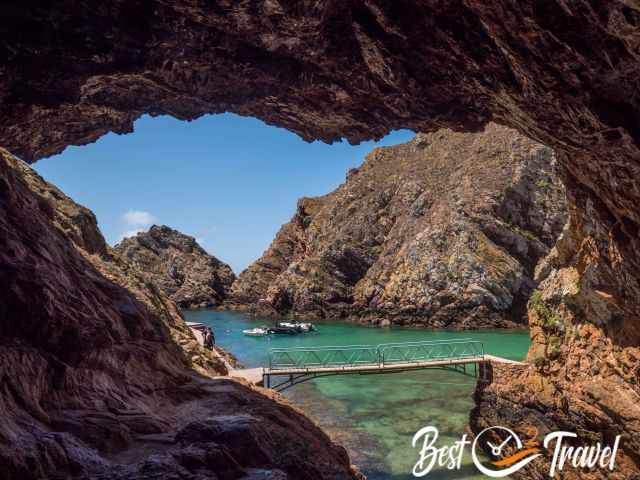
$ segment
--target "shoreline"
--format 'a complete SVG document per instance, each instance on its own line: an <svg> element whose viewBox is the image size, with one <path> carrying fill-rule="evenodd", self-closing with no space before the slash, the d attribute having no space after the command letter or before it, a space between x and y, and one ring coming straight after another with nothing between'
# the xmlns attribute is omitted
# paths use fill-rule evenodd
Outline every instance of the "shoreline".
<svg viewBox="0 0 640 480"><path fill-rule="evenodd" d="M265 317L275 322L290 320L319 321L334 321L357 325L381 328L399 328L432 331L448 331L452 332L477 331L489 331L493 330L506 332L513 331L530 332L528 324L522 324L515 322L509 322L507 326L491 325L482 325L471 327L429 325L421 322L403 323L395 323L387 318L388 323L367 321L367 317L359 316L321 316L301 312L295 313L282 314L269 310L255 310L253 305L239 304L224 304L213 307L191 308L182 308L181 311L210 311L248 314L252 317ZM390 315L379 310L378 314L381 318ZM424 317L411 317L418 319L424 320Z"/></svg>

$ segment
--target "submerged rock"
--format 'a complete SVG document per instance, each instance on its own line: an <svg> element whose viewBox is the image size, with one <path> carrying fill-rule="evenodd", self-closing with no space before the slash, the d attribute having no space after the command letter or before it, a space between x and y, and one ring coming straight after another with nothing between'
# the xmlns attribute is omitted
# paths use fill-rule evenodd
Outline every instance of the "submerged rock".
<svg viewBox="0 0 640 480"><path fill-rule="evenodd" d="M507 128L491 124L481 134L465 134L444 130L431 134L420 134L408 144L375 149L359 169L351 169L344 184L327 196L300 199L294 219L282 227L267 252L241 274L232 289L231 301L237 304L273 308L275 312L327 316L348 316L384 326L389 322L444 327L469 328L512 325L526 322L526 302L535 285L532 272L538 260L548 252L566 221L565 192L557 176L554 152Z"/></svg>
<svg viewBox="0 0 640 480"><path fill-rule="evenodd" d="M219 305L226 297L235 277L230 267L205 251L194 238L166 226L153 225L149 230L122 240L114 249L139 269L170 298L182 308L210 307Z"/></svg>

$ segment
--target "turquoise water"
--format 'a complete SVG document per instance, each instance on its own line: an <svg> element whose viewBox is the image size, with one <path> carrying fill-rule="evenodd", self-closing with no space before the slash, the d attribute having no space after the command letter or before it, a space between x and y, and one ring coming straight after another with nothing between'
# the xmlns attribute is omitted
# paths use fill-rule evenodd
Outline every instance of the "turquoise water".
<svg viewBox="0 0 640 480"><path fill-rule="evenodd" d="M328 377L307 382L285 391L285 395L298 405L335 439L349 450L352 459L370 480L412 480L411 471L417 460L417 450L412 449L411 442L414 433L424 426L431 425L439 428L441 445L447 445L459 440L465 432L469 412L473 406L472 397L475 379L454 372L437 370L361 376L357 375ZM242 334L243 329L272 324L270 319L252 317L243 313L200 310L183 312L188 320L206 323L214 329L217 343L235 355L244 367L266 366L268 349L278 347L303 347L333 345L376 345L380 343L471 338L483 342L485 352L515 360L523 360L529 346L529 337L527 331L482 331L462 332L399 328L376 328L336 321L314 321L319 332L296 335L273 335L265 337L249 337ZM486 478L478 473L466 456L460 470L434 470L425 478L442 480Z"/></svg>

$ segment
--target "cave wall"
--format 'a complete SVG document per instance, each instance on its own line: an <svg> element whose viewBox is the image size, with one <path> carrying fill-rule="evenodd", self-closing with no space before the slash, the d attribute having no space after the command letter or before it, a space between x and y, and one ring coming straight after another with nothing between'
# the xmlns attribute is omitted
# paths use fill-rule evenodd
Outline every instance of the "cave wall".
<svg viewBox="0 0 640 480"><path fill-rule="evenodd" d="M291 130L308 139L335 140L344 136L352 141L380 137L395 127L427 132L441 126L474 131L492 118L520 129L544 143L572 151L609 151L613 145L630 154L638 137L638 5L635 0L487 1L293 1L124 1L112 0L43 4L30 1L2 6L3 21L0 51L1 145L28 161L60 151L67 145L91 142L107 131L128 132L140 113L169 114L188 120L210 112L230 111L256 117Z"/></svg>
<svg viewBox="0 0 640 480"><path fill-rule="evenodd" d="M189 380L189 360L171 337L171 327L180 317L161 297L147 294L156 304L148 304L122 285L109 279L98 267L98 257L108 255L107 247L97 229L94 216L87 210L71 202L55 188L49 188L33 172L5 150L0 149L0 285L2 296L0 304L0 371L2 375L0 395L2 410L0 436L0 456L4 478L39 478L78 462L83 453L87 455L87 464L100 464L99 457L80 448L82 440L107 448L125 445L132 439L131 422L136 428L153 430L163 423L150 413L156 404L152 392L174 384L183 384ZM111 414L88 421L83 416L113 408ZM127 421L126 409L138 414ZM56 438L50 431L64 432ZM124 412L120 418L113 410Z"/></svg>
<svg viewBox="0 0 640 480"><path fill-rule="evenodd" d="M568 154L563 165L576 182L592 190L617 221L640 223L637 185L640 133L638 82L640 75L640 7L636 0L463 1L261 1L179 2L114 0L103 2L89 1L44 5L27 2L1 6L5 21L0 31L4 41L0 47L0 145L29 162L60 151L67 145L89 143L108 131L129 132L140 114L167 114L190 120L203 114L228 111L255 116L298 133L304 138L331 141L344 137L353 142L380 137L395 127L427 132L444 126L459 130L477 130L491 119L518 129L530 137Z"/></svg>
<svg viewBox="0 0 640 480"><path fill-rule="evenodd" d="M352 142L380 137L395 127L427 132L443 127L476 131L490 120L513 127L557 151L572 213L569 227L542 275L540 296L529 312L534 342L531 355L541 359L529 371L544 369L551 402L537 403L543 392L532 384L516 387L513 383L480 392L474 426L490 420L492 409L503 421L515 408L494 408L523 390L533 412L546 409L549 418L562 419L562 411L575 412L571 420L595 417L602 421L579 423L591 436L608 435L624 424L623 450L626 473L638 474L637 448L640 416L634 406L638 398L639 282L640 166L640 5L637 0L468 0L457 2L430 0L220 1L214 3L186 0L172 2L108 0L42 4L29 1L1 6L4 21L0 30L0 144L29 162L60 151L67 145L89 143L108 131L129 132L140 114L169 114L185 120L207 113L230 111L257 117L300 134L303 138L330 141L345 137ZM598 399L617 385L625 389L617 404ZM588 374L594 361L610 363L617 361L600 374ZM600 386L601 394L589 394L588 378Z"/></svg>
<svg viewBox="0 0 640 480"><path fill-rule="evenodd" d="M176 305L139 271L105 243L92 212L76 203L38 175L30 167L0 147L0 451L0 479L12 480L88 478L128 480L218 478L316 478L354 480L360 477L343 448L334 444L318 427L275 394L262 392L230 379L210 379L229 373L219 356L201 347L187 328Z"/></svg>

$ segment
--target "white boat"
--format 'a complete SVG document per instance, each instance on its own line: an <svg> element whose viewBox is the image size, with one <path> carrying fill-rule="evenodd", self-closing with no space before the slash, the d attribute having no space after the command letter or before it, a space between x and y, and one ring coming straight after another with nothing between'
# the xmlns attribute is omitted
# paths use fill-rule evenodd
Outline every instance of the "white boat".
<svg viewBox="0 0 640 480"><path fill-rule="evenodd" d="M251 336L265 336L269 334L270 333L269 329L262 327L257 327L259 328L247 329L242 331L244 335Z"/></svg>

